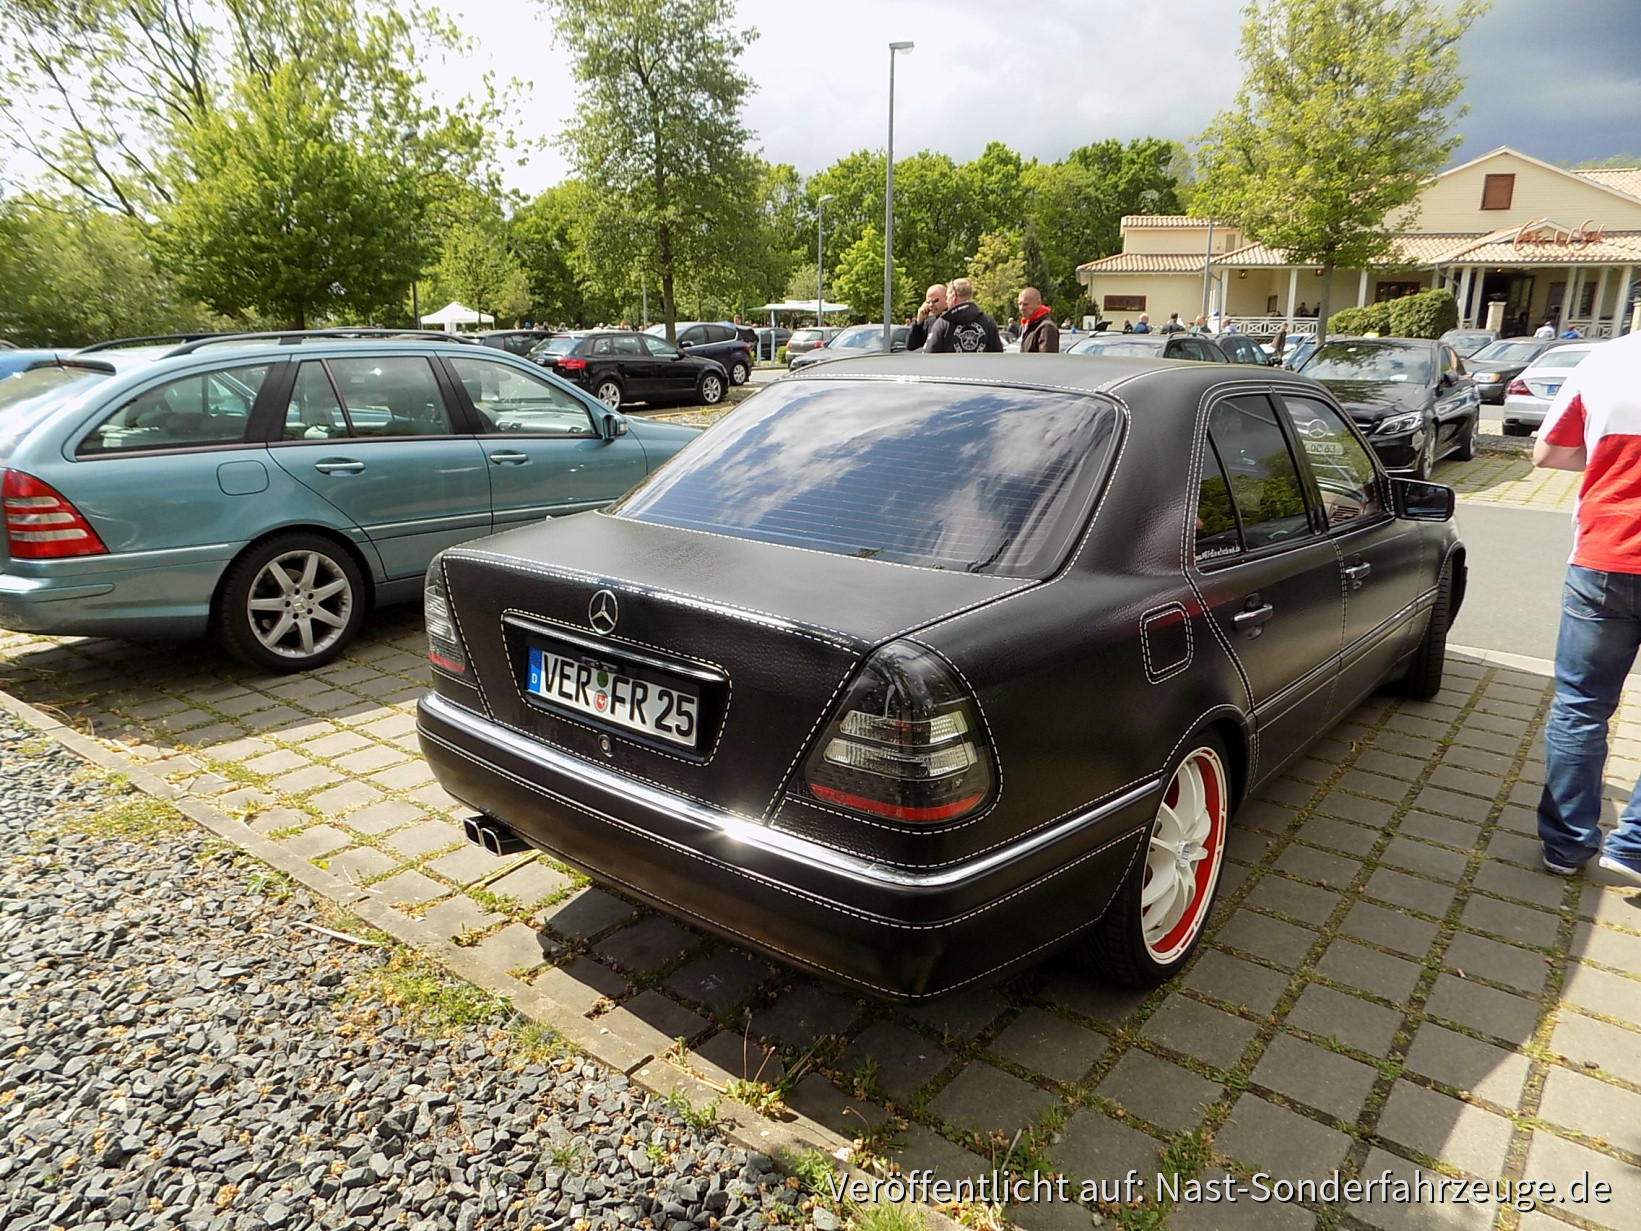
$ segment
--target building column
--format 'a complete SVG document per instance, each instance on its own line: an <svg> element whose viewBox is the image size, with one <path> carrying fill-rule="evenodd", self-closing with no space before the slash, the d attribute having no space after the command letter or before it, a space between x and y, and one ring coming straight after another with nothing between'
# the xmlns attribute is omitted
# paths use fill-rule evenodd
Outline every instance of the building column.
<svg viewBox="0 0 1641 1231"><path fill-rule="evenodd" d="M1609 279L1610 269L1605 265L1600 267L1597 283L1597 287L1592 306L1592 316L1591 337L1599 336L1599 329L1604 313L1605 298Z"/></svg>
<svg viewBox="0 0 1641 1231"><path fill-rule="evenodd" d="M1583 278L1583 266L1574 266L1569 276L1566 293L1561 315L1563 330L1577 316L1581 295L1581 286Z"/></svg>
<svg viewBox="0 0 1641 1231"><path fill-rule="evenodd" d="M1474 267L1465 265L1463 273L1460 292L1458 296L1460 324L1465 327L1473 327L1470 309L1470 298L1474 272Z"/></svg>
<svg viewBox="0 0 1641 1231"><path fill-rule="evenodd" d="M1631 310L1628 292L1633 279L1635 266L1631 265L1623 267L1617 293L1614 314L1614 336L1618 336L1624 328Z"/></svg>
<svg viewBox="0 0 1641 1231"><path fill-rule="evenodd" d="M1357 307L1364 307L1367 303L1369 276L1369 271L1365 267L1360 273L1359 277Z"/></svg>
<svg viewBox="0 0 1641 1231"><path fill-rule="evenodd" d="M1285 314L1290 323L1295 319L1295 310L1297 303L1297 290L1298 268L1290 268Z"/></svg>

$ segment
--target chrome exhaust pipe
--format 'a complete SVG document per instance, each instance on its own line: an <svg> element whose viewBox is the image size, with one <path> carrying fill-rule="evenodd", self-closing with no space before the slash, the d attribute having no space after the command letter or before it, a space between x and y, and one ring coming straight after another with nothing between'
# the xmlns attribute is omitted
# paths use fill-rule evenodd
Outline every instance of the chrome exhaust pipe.
<svg viewBox="0 0 1641 1231"><path fill-rule="evenodd" d="M494 855L503 856L522 853L531 849L530 845L516 834L506 823L487 816L480 815L463 819L464 835L468 841L481 846Z"/></svg>

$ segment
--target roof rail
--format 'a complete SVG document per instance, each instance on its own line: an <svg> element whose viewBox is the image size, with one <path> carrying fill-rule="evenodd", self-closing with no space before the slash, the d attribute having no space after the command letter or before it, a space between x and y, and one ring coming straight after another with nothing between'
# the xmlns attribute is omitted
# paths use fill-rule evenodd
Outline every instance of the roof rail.
<svg viewBox="0 0 1641 1231"><path fill-rule="evenodd" d="M158 344L170 342L188 343L208 338L233 335L226 335L195 332L159 335L140 336L108 340L81 348L75 353L82 354L133 346Z"/></svg>
<svg viewBox="0 0 1641 1231"><path fill-rule="evenodd" d="M306 341L342 340L362 338L432 341L451 341L475 344L470 338L442 331L363 327L335 327L322 329L257 332L209 335L185 340L183 344L168 352L166 358L191 354L206 346L237 342L272 341L284 345L296 345Z"/></svg>

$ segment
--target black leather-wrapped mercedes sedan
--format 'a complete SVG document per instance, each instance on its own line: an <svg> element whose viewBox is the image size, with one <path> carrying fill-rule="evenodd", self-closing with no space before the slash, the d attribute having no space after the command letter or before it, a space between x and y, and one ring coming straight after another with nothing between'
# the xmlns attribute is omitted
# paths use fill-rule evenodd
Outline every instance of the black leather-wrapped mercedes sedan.
<svg viewBox="0 0 1641 1231"><path fill-rule="evenodd" d="M887 998L920 999L998 976L1062 950L1124 985L1162 982L1190 956L1215 895L1230 817L1240 801L1387 679L1418 696L1439 688L1446 632L1465 592L1465 554L1451 527L1451 489L1387 476L1355 427L1321 386L1289 373L1172 360L1006 355L872 357L823 365L758 392L611 509L555 520L445 551L427 574L427 620L434 684L418 710L422 745L444 789L476 810L469 835L499 850L530 843L599 880L727 937Z"/></svg>

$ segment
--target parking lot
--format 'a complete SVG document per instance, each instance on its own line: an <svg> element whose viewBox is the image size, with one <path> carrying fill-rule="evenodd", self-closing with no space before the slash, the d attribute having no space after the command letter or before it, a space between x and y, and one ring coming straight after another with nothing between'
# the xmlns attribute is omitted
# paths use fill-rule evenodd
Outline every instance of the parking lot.
<svg viewBox="0 0 1641 1231"><path fill-rule="evenodd" d="M1363 1177L1422 1168L1453 1176L1609 1183L1611 1199L1520 1214L1496 1204L1177 1205L1166 1225L1184 1229L1372 1227L1641 1227L1641 899L1593 879L1559 880L1540 871L1533 812L1544 770L1538 737L1551 684L1542 672L1455 653L1444 692L1428 703L1373 697L1238 816L1218 910L1203 948L1180 981L1150 994L1118 993L1054 960L1005 984L906 1010L865 1001L639 908L536 856L494 857L462 841L459 806L439 789L417 752L413 706L426 678L419 613L407 607L375 615L346 657L304 677L257 675L205 645L155 646L0 634L0 687L107 743L214 807L535 985L562 1004L667 1050L710 1081L766 1083L791 1108L901 1164L955 1178L1006 1166L1105 1182L1128 1171L1321 1179L1336 1166ZM1440 474L1469 502L1570 509L1574 476L1532 471L1520 457L1489 454ZM1614 807L1641 772L1641 696L1621 712L1608 771ZM1047 1203L1015 1205L1008 1215L1024 1228L1088 1228L1088 1211Z"/></svg>

